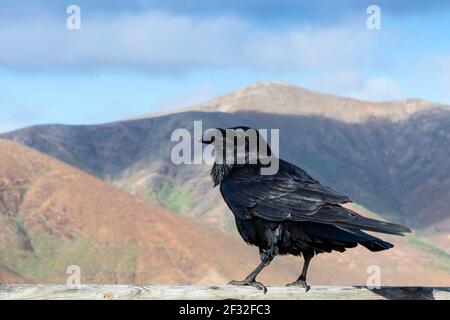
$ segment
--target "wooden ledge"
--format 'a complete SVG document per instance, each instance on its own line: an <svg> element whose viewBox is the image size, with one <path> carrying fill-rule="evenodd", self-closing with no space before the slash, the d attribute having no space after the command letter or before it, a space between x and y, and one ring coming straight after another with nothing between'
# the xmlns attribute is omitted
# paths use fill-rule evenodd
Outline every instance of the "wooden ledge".
<svg viewBox="0 0 450 320"><path fill-rule="evenodd" d="M368 300L391 299L407 299L450 300L450 288L442 287L383 287L379 289L370 289L363 287L321 286L313 286L307 293L303 288L283 287L269 287L266 295L261 291L251 287L217 286L156 286L118 285L82 285L78 286L52 285L0 285L0 299L28 299L97 300L126 299L169 300L173 299L190 300L220 300L227 299L250 300Z"/></svg>

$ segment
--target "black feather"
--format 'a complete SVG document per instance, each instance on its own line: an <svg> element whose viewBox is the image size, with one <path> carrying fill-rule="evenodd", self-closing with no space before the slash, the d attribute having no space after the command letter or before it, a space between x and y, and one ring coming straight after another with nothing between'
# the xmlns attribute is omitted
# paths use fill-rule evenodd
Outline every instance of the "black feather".
<svg viewBox="0 0 450 320"><path fill-rule="evenodd" d="M244 240L248 243L259 247L262 261L269 261L277 254L305 255L305 260L312 255L323 252L340 251L355 247L359 244L372 251L379 251L389 249L394 245L366 233L362 230L398 235L411 231L407 227L392 223L377 220L365 217L341 205L352 201L348 197L320 184L303 170L279 158L279 171L273 175L262 175L261 170L264 166L260 163L252 164L248 163L237 165L231 163L221 164L215 163L211 174L215 185L220 185L220 191L225 201L235 216L237 229ZM306 270L302 276L306 277Z"/></svg>

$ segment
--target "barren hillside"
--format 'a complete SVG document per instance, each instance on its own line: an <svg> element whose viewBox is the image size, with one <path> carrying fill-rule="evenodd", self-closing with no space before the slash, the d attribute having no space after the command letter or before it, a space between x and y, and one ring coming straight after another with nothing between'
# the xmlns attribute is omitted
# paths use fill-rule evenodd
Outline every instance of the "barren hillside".
<svg viewBox="0 0 450 320"><path fill-rule="evenodd" d="M245 245L242 241L196 219L168 212L134 197L87 174L40 153L14 143L0 140L0 265L4 266L1 279L5 282L23 282L23 278L46 283L65 283L67 265L80 265L83 282L157 284L183 284L196 283L223 284L229 280L242 278L258 263L257 250ZM396 245L395 249L380 253L371 253L361 247L343 254L323 255L314 260L311 269L311 284L365 284L367 277L367 266L378 265L382 270L382 284L425 284L442 285L450 283L450 273L447 260L437 253L426 250L409 239L396 237L385 237ZM295 280L301 265L301 258L280 257L262 273L261 280L274 284L282 284Z"/></svg>

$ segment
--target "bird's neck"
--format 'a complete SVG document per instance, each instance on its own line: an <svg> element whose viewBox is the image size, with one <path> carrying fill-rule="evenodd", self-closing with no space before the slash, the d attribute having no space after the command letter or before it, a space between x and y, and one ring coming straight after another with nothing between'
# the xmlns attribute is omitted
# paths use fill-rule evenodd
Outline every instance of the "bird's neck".
<svg viewBox="0 0 450 320"><path fill-rule="evenodd" d="M214 183L214 187L222 183L226 177L227 177L231 174L234 169L237 169L245 167L259 168L268 166L266 165L268 164L261 164L260 159L258 159L257 163L254 164L248 163L239 164L234 162L228 163L227 162L223 163L214 162L212 169L210 174Z"/></svg>
<svg viewBox="0 0 450 320"><path fill-rule="evenodd" d="M224 179L230 174L235 165L233 164L219 164L215 162L212 168L211 172L211 176L213 180L214 184L214 186L221 184Z"/></svg>

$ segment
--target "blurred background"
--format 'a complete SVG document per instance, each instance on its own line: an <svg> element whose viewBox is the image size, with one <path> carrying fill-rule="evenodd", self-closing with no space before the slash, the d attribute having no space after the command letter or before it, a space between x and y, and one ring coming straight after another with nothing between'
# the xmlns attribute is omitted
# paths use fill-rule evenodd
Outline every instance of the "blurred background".
<svg viewBox="0 0 450 320"><path fill-rule="evenodd" d="M66 283L68 266L79 266L82 283L190 284L221 284L244 277L258 262L258 249L249 247L237 235L231 213L210 181L208 165L176 165L171 162L171 133L180 127L192 130L194 121L203 121L203 128L244 125L259 128L280 129L280 156L310 172L315 178L354 199L353 209L365 215L405 224L415 231L405 238L385 236L396 248L376 254L357 248L346 253L320 256L312 262L310 284L366 284L371 265L379 267L382 285L450 285L450 41L450 4L439 1L330 1L252 0L174 1L144 0L53 1L1 0L0 5L0 283ZM269 284L282 284L294 281L303 263L301 258L279 257L260 277Z"/></svg>

